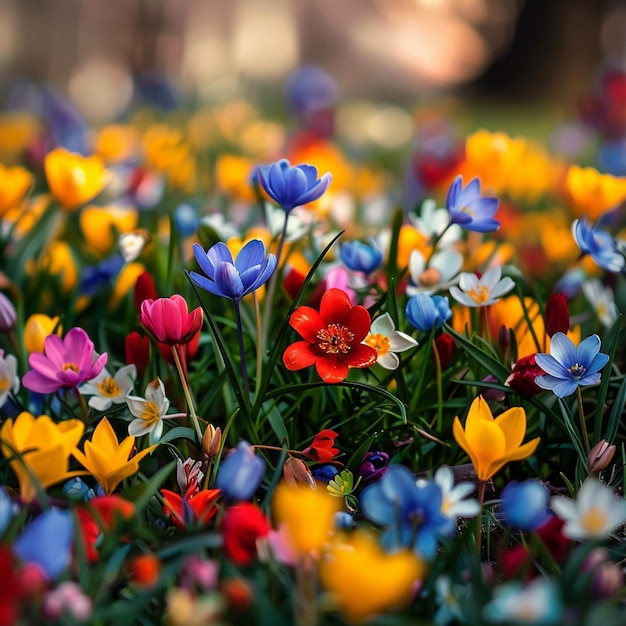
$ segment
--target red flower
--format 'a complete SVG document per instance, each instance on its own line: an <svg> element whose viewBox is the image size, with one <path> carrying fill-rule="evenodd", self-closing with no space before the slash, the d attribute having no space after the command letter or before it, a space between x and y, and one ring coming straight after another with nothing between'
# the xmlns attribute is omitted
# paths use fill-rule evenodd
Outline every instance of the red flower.
<svg viewBox="0 0 626 626"><path fill-rule="evenodd" d="M544 314L545 327L547 334L551 337L557 332L568 333L570 326L570 320L567 299L564 293L550 295L546 304Z"/></svg>
<svg viewBox="0 0 626 626"><path fill-rule="evenodd" d="M204 525L214 516L217 511L215 504L221 493L219 489L208 489L199 491L196 495L188 498L183 498L178 494L166 489L160 489L165 501L164 512L170 515L174 525L179 528L184 528L190 523L197 521Z"/></svg>
<svg viewBox="0 0 626 626"><path fill-rule="evenodd" d="M435 339L435 348L439 357L441 368L443 370L450 364L456 350L456 343L452 336L446 333L440 333Z"/></svg>
<svg viewBox="0 0 626 626"><path fill-rule="evenodd" d="M201 327L203 320L202 308L198 307L189 313L186 300L180 294L175 294L168 298L148 299L143 301L141 307L141 323L153 334L157 341L170 345L185 344L192 340Z"/></svg>
<svg viewBox="0 0 626 626"><path fill-rule="evenodd" d="M229 507L225 512L222 525L223 545L226 557L238 565L250 565L256 557L257 549L257 540L268 535L270 528L269 522L261 510L251 503L244 502Z"/></svg>
<svg viewBox="0 0 626 626"><path fill-rule="evenodd" d="M133 305L138 314L141 315L141 306L144 300L151 299L156 300L158 296L155 284L151 276L148 272L144 271L137 279L135 285L133 293Z"/></svg>
<svg viewBox="0 0 626 626"><path fill-rule="evenodd" d="M322 297L319 312L309 306L301 306L292 314L289 323L305 339L291 344L285 351L283 358L284 365L292 371L315 365L318 375L327 383L340 383L346 378L350 367L359 368L369 367L377 361L377 353L375 349L361 343L368 334L371 324L371 318L366 308L360 305L353 306L347 294L342 290L334 288L327 291Z"/></svg>
<svg viewBox="0 0 626 626"><path fill-rule="evenodd" d="M332 447L338 434L331 430L326 429L317 434L310 446L307 447L302 453L311 460L323 463L330 461L339 453L339 449Z"/></svg>
<svg viewBox="0 0 626 626"><path fill-rule="evenodd" d="M536 364L535 353L521 358L514 364L512 373L504 383L508 385L524 398L530 398L542 391L535 382L535 378L546 373Z"/></svg>
<svg viewBox="0 0 626 626"><path fill-rule="evenodd" d="M148 366L150 358L150 339L146 336L142 337L138 332L134 331L125 338L125 356L127 364L135 364L139 378L142 378Z"/></svg>

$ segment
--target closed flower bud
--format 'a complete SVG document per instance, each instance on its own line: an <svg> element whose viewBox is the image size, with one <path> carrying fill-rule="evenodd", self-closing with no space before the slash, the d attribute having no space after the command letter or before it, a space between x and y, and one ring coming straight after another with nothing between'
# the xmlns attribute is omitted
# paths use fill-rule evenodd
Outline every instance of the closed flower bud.
<svg viewBox="0 0 626 626"><path fill-rule="evenodd" d="M50 317L44 314L32 314L26 322L24 329L24 345L28 353L38 352L43 353L45 338L53 332L59 321L59 317ZM62 334L62 328L59 326L56 331L59 336Z"/></svg>
<svg viewBox="0 0 626 626"><path fill-rule="evenodd" d="M313 489L316 489L316 483L306 463L300 459L290 456L289 456L284 463L283 472L283 476L286 482L292 486L305 485Z"/></svg>
<svg viewBox="0 0 626 626"><path fill-rule="evenodd" d="M254 494L262 481L265 471L265 461L255 454L254 448L247 441L240 441L235 449L230 452L226 458L221 461L216 479L215 487L220 490L227 499L233 501L244 501L250 499Z"/></svg>
<svg viewBox="0 0 626 626"><path fill-rule="evenodd" d="M221 428L213 426L212 424L208 424L204 432L202 442L202 449L209 459L213 459L218 454L221 443Z"/></svg>
<svg viewBox="0 0 626 626"><path fill-rule="evenodd" d="M600 440L590 451L588 457L588 465L590 474L599 472L607 468L612 460L616 450L616 445L611 445L605 440Z"/></svg>
<svg viewBox="0 0 626 626"><path fill-rule="evenodd" d="M569 330L570 324L570 319L566 296L563 292L557 294L553 294L549 297L545 307L544 315L545 327L547 334L551 337L557 332L562 332L566 334Z"/></svg>
<svg viewBox="0 0 626 626"><path fill-rule="evenodd" d="M536 364L535 353L521 358L514 364L512 372L506 380L505 385L509 386L524 398L530 398L536 395L542 391L540 387L535 383L535 378L546 373Z"/></svg>
<svg viewBox="0 0 626 626"><path fill-rule="evenodd" d="M591 592L595 599L606 599L610 598L616 594L623 588L624 582L624 575L623 568L617 563L610 560L607 550L603 548L596 548L590 552L583 563L582 568L584 572L592 572Z"/></svg>

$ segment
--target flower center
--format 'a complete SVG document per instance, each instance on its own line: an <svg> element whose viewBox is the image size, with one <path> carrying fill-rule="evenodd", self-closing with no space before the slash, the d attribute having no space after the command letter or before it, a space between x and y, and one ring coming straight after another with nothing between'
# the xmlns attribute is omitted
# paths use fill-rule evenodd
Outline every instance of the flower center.
<svg viewBox="0 0 626 626"><path fill-rule="evenodd" d="M422 272L419 277L419 282L426 287L430 287L438 284L441 280L441 272L435 268L431 267Z"/></svg>
<svg viewBox="0 0 626 626"><path fill-rule="evenodd" d="M151 426L157 423L160 417L158 409L155 403L151 402L146 402L145 407L141 415L141 419L146 423L146 426Z"/></svg>
<svg viewBox="0 0 626 626"><path fill-rule="evenodd" d="M0 378L0 393L2 393L8 390L10 385L9 380L9 379L5 377L6 378Z"/></svg>
<svg viewBox="0 0 626 626"><path fill-rule="evenodd" d="M569 368L569 372L571 373L574 378L579 378L585 373L586 369L583 365L576 363Z"/></svg>
<svg viewBox="0 0 626 626"><path fill-rule="evenodd" d="M489 299L489 286L483 285L477 288L469 290L467 293L476 303L483 303Z"/></svg>
<svg viewBox="0 0 626 626"><path fill-rule="evenodd" d="M375 349L380 356L384 355L388 353L390 349L390 342L389 337L379 334L371 334L370 332L364 341L365 344Z"/></svg>
<svg viewBox="0 0 626 626"><path fill-rule="evenodd" d="M475 217L475 213L471 209L466 206L463 206L460 210L465 213L469 214L471 217Z"/></svg>
<svg viewBox="0 0 626 626"><path fill-rule="evenodd" d="M335 323L328 325L327 329L320 329L317 334L317 339L320 341L318 345L321 351L330 354L348 353L352 345L350 345L354 338L354 334L346 327Z"/></svg>
<svg viewBox="0 0 626 626"><path fill-rule="evenodd" d="M604 511L597 507L593 507L581 514L580 521L582 527L591 534L596 534L602 532L607 522L607 516Z"/></svg>
<svg viewBox="0 0 626 626"><path fill-rule="evenodd" d="M79 369L77 364L73 363L67 363L62 366L62 370L64 371L71 370L74 372L78 373Z"/></svg>
<svg viewBox="0 0 626 626"><path fill-rule="evenodd" d="M119 395L120 391L119 387L113 378L107 377L100 382L97 387L100 395L107 397L114 397Z"/></svg>

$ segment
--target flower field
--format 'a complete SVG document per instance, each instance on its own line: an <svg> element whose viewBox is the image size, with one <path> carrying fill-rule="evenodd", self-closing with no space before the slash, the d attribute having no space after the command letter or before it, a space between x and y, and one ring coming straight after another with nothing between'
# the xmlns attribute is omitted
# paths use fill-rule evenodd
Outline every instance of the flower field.
<svg viewBox="0 0 626 626"><path fill-rule="evenodd" d="M163 624L181 626L255 624L340 625L555 624L620 626L626 623L625 448L626 175L606 151L625 131L612 81L626 78L607 75L585 116L544 142L491 129L463 132L450 114L431 110L415 117L416 142L407 153L351 145L333 130L338 105L305 86L284 118L242 99L198 107L139 107L119 122L90 128L65 98L47 91L38 111L7 110L0 118L0 624ZM575 129L589 143L577 151L567 142Z"/></svg>

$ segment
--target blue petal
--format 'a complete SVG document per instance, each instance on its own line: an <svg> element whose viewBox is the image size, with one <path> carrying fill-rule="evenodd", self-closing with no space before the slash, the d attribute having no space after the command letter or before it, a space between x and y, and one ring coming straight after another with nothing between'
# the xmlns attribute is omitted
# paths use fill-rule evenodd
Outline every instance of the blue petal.
<svg viewBox="0 0 626 626"><path fill-rule="evenodd" d="M589 372L580 378L578 382L580 386L590 386L595 385L599 383L601 379L600 373L596 372Z"/></svg>
<svg viewBox="0 0 626 626"><path fill-rule="evenodd" d="M599 352L601 345L600 338L594 334L583 340L577 347L575 355L575 361L586 368L589 368L595 357Z"/></svg>
<svg viewBox="0 0 626 626"><path fill-rule="evenodd" d="M459 197L459 205L466 206L475 200L480 197L480 182L478 178L473 178L463 189Z"/></svg>
<svg viewBox="0 0 626 626"><path fill-rule="evenodd" d="M240 251L237 256L235 263L236 269L241 273L254 266L260 266L263 262L265 258L265 247L262 241L255 239L248 242Z"/></svg>
<svg viewBox="0 0 626 626"><path fill-rule="evenodd" d="M194 242L193 247L193 251L195 259L198 265L203 272L212 280L214 279L214 265L208 257L206 253L200 244Z"/></svg>
<svg viewBox="0 0 626 626"><path fill-rule="evenodd" d="M577 357L576 348L572 341L562 332L557 332L552 336L550 346L550 354L567 369L578 362Z"/></svg>
<svg viewBox="0 0 626 626"><path fill-rule="evenodd" d="M602 353L598 353L594 358L587 370L587 373L592 373L597 372L605 366L609 360L609 355Z"/></svg>
<svg viewBox="0 0 626 626"><path fill-rule="evenodd" d="M579 384L579 380L570 380L566 381L561 381L554 385L552 391L557 397L562 398L570 395L575 392Z"/></svg>
<svg viewBox="0 0 626 626"><path fill-rule="evenodd" d="M394 509L393 503L386 499L382 491L380 482L364 488L360 496L360 503L363 514L371 521L382 526L388 526L393 524L396 520L396 512Z"/></svg>
<svg viewBox="0 0 626 626"><path fill-rule="evenodd" d="M540 353L535 355L536 364L547 373L559 379L567 379L571 378L571 373L550 354Z"/></svg>
<svg viewBox="0 0 626 626"><path fill-rule="evenodd" d="M220 263L224 262L228 263L233 264L233 260L232 255L229 248L222 242L218 242L209 249L206 254L209 260L215 268Z"/></svg>
<svg viewBox="0 0 626 626"><path fill-rule="evenodd" d="M217 265L215 272L215 281L218 287L225 296L233 299L237 299L241 297L243 293L243 285L238 271L232 263L222 262Z"/></svg>
<svg viewBox="0 0 626 626"><path fill-rule="evenodd" d="M201 275L194 271L190 271L190 277L193 282L202 289L206 290L210 293L223 297L230 297L224 293L216 283L212 280Z"/></svg>
<svg viewBox="0 0 626 626"><path fill-rule="evenodd" d="M458 200L458 196L460 191L462 187L462 178L459 174L453 182L450 187L447 194L446 201L446 208L450 211L457 208Z"/></svg>

